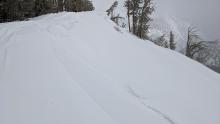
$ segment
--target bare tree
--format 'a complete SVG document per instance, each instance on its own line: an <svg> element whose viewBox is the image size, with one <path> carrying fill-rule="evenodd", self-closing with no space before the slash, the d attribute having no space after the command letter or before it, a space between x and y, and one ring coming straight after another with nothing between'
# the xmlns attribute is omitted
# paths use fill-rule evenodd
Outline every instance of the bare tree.
<svg viewBox="0 0 220 124"><path fill-rule="evenodd" d="M195 59L201 63L202 63L209 66L213 66L220 67L220 43L217 41L202 41L204 45L205 43L206 47L198 53L195 57Z"/></svg>
<svg viewBox="0 0 220 124"><path fill-rule="evenodd" d="M187 42L186 49L186 56L193 59L196 54L202 50L205 49L206 45L205 46L204 41L200 41L201 39L199 35L197 33L197 28L193 27L189 27L188 30Z"/></svg>
<svg viewBox="0 0 220 124"><path fill-rule="evenodd" d="M125 19L118 14L117 16L114 16L110 19L113 21L118 25L119 25L119 20L121 19Z"/></svg>

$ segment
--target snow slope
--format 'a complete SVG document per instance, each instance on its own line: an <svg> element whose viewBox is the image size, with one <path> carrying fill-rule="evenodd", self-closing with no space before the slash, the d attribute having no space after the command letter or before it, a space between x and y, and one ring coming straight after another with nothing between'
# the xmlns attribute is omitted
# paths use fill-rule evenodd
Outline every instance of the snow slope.
<svg viewBox="0 0 220 124"><path fill-rule="evenodd" d="M0 24L0 123L3 124L107 124L144 124L148 123L153 124L220 124L220 75L197 63L179 54L169 50L158 47L147 41L143 41L130 34L125 30L118 27L112 22L101 12L94 12L70 13L65 12L56 14L47 15L35 18L29 21Z"/></svg>

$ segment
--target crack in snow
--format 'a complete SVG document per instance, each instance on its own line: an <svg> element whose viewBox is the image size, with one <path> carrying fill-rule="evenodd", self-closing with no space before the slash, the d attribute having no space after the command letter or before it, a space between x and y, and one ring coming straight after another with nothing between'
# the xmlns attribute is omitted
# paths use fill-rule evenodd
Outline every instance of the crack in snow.
<svg viewBox="0 0 220 124"><path fill-rule="evenodd" d="M137 93L136 92L131 86L127 86L127 88L130 94L131 94L137 98L139 99L137 100L142 100L145 99L143 100L149 99L145 97L140 95Z"/></svg>

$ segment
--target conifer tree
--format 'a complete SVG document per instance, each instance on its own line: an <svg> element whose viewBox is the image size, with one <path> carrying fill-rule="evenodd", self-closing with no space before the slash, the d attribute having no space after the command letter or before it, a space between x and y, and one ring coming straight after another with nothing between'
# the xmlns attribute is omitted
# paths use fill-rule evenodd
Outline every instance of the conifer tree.
<svg viewBox="0 0 220 124"><path fill-rule="evenodd" d="M131 8L132 12L131 10L132 19L132 23L133 25L132 30L133 34L137 35L138 36L137 32L138 30L138 22L139 18L140 6L142 4L142 0L132 0L132 4Z"/></svg>
<svg viewBox="0 0 220 124"><path fill-rule="evenodd" d="M150 16L154 10L154 7L152 5L152 0L126 0L124 4L124 7L128 8L127 9L128 23L129 27L129 31L140 38L144 39L148 39L147 35L149 28L149 22L152 20ZM132 21L132 23L131 23L130 23L130 17ZM131 24L132 24L132 26L131 28Z"/></svg>
<svg viewBox="0 0 220 124"><path fill-rule="evenodd" d="M131 0L126 0L124 4L124 7L126 7L127 11L128 24L129 32L131 32L131 24L130 20L131 8L132 4L131 6Z"/></svg>
<svg viewBox="0 0 220 124"><path fill-rule="evenodd" d="M6 21L7 17L7 11L6 0L2 0L1 2L0 0L0 23Z"/></svg>
<svg viewBox="0 0 220 124"><path fill-rule="evenodd" d="M65 0L58 0L58 11L65 11Z"/></svg>
<svg viewBox="0 0 220 124"><path fill-rule="evenodd" d="M57 12L62 11L72 11L76 12L85 11L90 11L94 10L94 8L92 2L89 0L1 0L0 3L0 22L12 21L17 20L24 20L28 18L38 16L44 14Z"/></svg>
<svg viewBox="0 0 220 124"><path fill-rule="evenodd" d="M142 39L148 39L148 36L147 35L149 31L149 26L150 28L149 22L152 20L150 16L154 10L153 6L152 5L152 0L144 0L143 2L143 6L141 8L140 14L139 16L138 29L137 35Z"/></svg>
<svg viewBox="0 0 220 124"><path fill-rule="evenodd" d="M174 40L174 35L172 31L170 33L170 41L169 39L170 48L171 50L175 50L176 48L176 44Z"/></svg>
<svg viewBox="0 0 220 124"><path fill-rule="evenodd" d="M7 0L5 5L7 6L6 9L7 17L7 21L20 20L22 20L24 17L24 15L22 11L21 12L22 8L22 1L16 0Z"/></svg>
<svg viewBox="0 0 220 124"><path fill-rule="evenodd" d="M154 42L155 44L162 47L167 48L169 47L168 43L165 37L166 35L164 33L163 35L157 38Z"/></svg>
<svg viewBox="0 0 220 124"><path fill-rule="evenodd" d="M35 3L35 10L36 16L43 15L41 14L46 14L47 13L49 8L47 0L36 0Z"/></svg>
<svg viewBox="0 0 220 124"><path fill-rule="evenodd" d="M22 5L22 11L23 13L25 18L35 17L33 16L35 16L34 6L35 8L35 2L32 0L23 0Z"/></svg>
<svg viewBox="0 0 220 124"><path fill-rule="evenodd" d="M88 0L82 0L82 5L83 3L82 8L81 10L84 11L91 11L95 9L92 3L92 1Z"/></svg>

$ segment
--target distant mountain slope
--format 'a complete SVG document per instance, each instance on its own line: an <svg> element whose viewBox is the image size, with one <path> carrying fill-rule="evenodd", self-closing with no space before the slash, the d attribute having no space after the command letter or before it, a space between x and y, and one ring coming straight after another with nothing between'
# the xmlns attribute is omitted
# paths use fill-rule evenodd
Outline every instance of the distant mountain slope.
<svg viewBox="0 0 220 124"><path fill-rule="evenodd" d="M187 31L189 26L190 25L186 23L172 17L164 16L158 17L160 16L155 16L154 15L153 20L151 23L151 28L150 35L152 38L156 38L162 36L163 34L167 34L166 35L169 40L169 34L171 30L174 34L174 39L177 44L176 45L178 51L180 51L186 47L187 35Z"/></svg>

